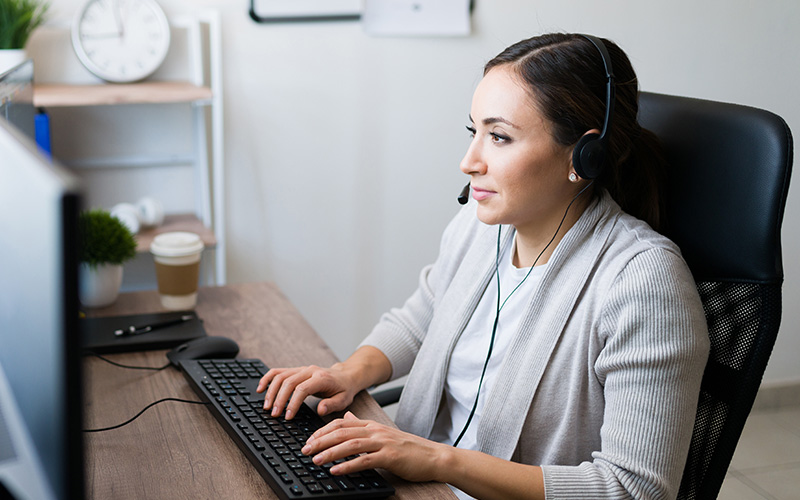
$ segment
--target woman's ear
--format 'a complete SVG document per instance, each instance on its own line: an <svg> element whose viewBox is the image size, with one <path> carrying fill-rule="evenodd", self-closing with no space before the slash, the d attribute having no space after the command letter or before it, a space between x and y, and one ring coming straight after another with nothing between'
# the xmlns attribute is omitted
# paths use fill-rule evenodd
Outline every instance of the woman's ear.
<svg viewBox="0 0 800 500"><path fill-rule="evenodd" d="M596 127L585 132L572 148L570 162L571 171L569 178L571 182L578 182L573 180L572 171L580 178L585 177L591 179L599 175L601 169L602 161L598 161L598 154L602 158L604 155L602 144L596 141L600 137L600 132Z"/></svg>

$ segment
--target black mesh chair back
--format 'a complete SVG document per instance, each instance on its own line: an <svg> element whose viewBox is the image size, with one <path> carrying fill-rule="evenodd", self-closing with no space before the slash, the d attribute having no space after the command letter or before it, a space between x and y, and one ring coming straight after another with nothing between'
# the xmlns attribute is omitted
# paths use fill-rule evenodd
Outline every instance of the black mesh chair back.
<svg viewBox="0 0 800 500"><path fill-rule="evenodd" d="M690 450L678 497L682 499L713 499L717 497L746 420L751 409L776 338L781 318L781 288L783 280L780 233L790 176L793 153L791 133L783 119L767 111L738 105L648 93L641 93L639 116L642 126L654 132L662 142L670 169L666 196L668 225L667 235L679 245L697 283L707 319L711 338L711 353L704 375Z"/></svg>

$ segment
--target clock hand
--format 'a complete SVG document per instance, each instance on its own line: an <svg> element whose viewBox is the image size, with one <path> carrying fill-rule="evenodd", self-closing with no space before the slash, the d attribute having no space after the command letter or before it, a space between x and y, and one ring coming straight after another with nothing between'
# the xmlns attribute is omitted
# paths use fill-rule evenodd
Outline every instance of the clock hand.
<svg viewBox="0 0 800 500"><path fill-rule="evenodd" d="M122 20L120 4L120 0L113 0L113 9L114 17L117 28L118 34L120 37L124 37L124 25Z"/></svg>
<svg viewBox="0 0 800 500"><path fill-rule="evenodd" d="M80 39L95 39L116 38L120 38L120 32L108 32L110 33L87 34L82 34Z"/></svg>

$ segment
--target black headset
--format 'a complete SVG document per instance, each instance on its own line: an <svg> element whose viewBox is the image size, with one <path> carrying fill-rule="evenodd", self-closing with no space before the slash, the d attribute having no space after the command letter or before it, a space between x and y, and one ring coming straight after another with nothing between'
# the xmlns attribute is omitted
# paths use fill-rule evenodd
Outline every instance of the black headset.
<svg viewBox="0 0 800 500"><path fill-rule="evenodd" d="M589 180L597 178L602 172L606 159L608 139L615 100L615 88L613 70L610 56L604 43L600 38L591 35L583 34L581 36L590 41L597 49L601 55L607 78L605 114L601 134L586 134L578 142L573 152L573 166L579 177Z"/></svg>

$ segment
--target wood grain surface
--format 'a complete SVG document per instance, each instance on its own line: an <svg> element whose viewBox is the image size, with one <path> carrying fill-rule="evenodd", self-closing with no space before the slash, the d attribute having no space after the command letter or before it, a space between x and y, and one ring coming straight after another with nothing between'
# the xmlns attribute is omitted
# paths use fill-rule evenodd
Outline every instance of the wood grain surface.
<svg viewBox="0 0 800 500"><path fill-rule="evenodd" d="M106 499L223 499L276 498L264 481L204 406L166 401L148 410L133 423L112 431L86 434L86 485L89 498ZM200 288L196 310L209 334L233 338L240 346L239 358L258 357L271 367L313 364L328 366L337 361L336 356L280 291L269 282ZM161 371L143 371L118 368L93 357L86 357L84 363L85 428L105 427L124 422L155 400L170 397L198 400L181 373L171 367ZM156 291L122 293L112 307L87 311L90 317L135 314L163 311ZM409 483L382 471L396 489L398 499L451 499L455 497L446 485L431 483ZM109 355L110 360L140 366L164 366L167 362L164 350ZM350 409L358 416L393 425L389 418L366 392L361 392Z"/></svg>

